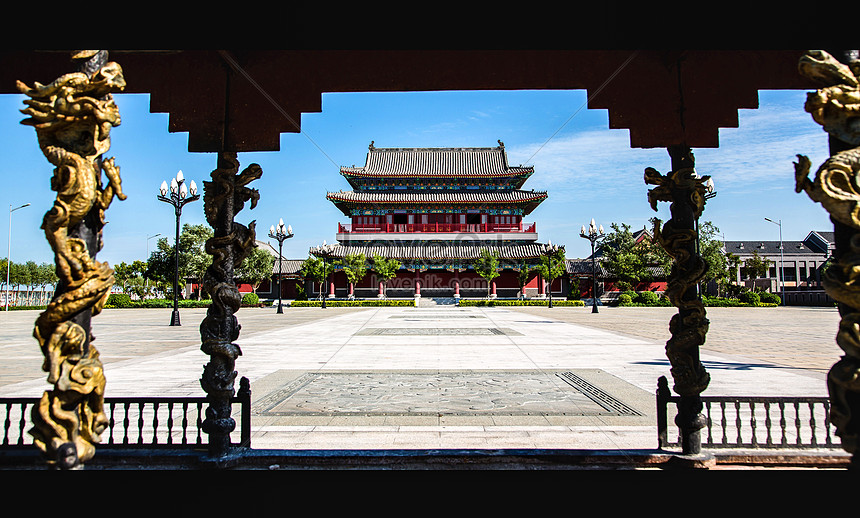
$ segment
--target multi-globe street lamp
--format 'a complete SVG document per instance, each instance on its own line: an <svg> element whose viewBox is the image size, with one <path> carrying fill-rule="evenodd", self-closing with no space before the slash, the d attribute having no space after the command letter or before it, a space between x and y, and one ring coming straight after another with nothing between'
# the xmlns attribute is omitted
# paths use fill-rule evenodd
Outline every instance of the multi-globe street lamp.
<svg viewBox="0 0 860 518"><path fill-rule="evenodd" d="M160 193L157 198L161 201L171 204L174 208L176 221L175 238L175 271L173 291L173 310L169 326L181 326L178 305L179 275L179 251L180 219L182 207L188 203L198 200L200 197L197 193L197 186L192 179L189 186L186 186L184 177L181 169L177 174L175 178L171 180L169 187L166 181L162 182L160 189Z"/></svg>
<svg viewBox="0 0 860 518"><path fill-rule="evenodd" d="M6 284L5 312L6 310L8 313L10 293L9 291L10 277L11 255L11 243L12 221L12 212L30 205L30 203L27 203L18 207L14 208L10 205L9 216L9 226L8 243L7 261Z"/></svg>
<svg viewBox="0 0 860 518"><path fill-rule="evenodd" d="M590 240L592 252L591 254L592 262L592 278L593 282L592 291L592 313L598 313L599 311L597 305L597 294L595 249L595 243L604 236L604 230L602 226L596 227L593 217L587 230L584 224L581 228L581 232L580 237Z"/></svg>
<svg viewBox="0 0 860 518"><path fill-rule="evenodd" d="M277 314L283 314L282 303L281 286L282 268L282 247L285 240L293 237L293 234L291 226L284 228L284 223L282 219L280 219L277 228L273 225L270 227L269 236L270 237L277 240L279 244L279 254L278 258L279 262L278 275L278 299Z"/></svg>

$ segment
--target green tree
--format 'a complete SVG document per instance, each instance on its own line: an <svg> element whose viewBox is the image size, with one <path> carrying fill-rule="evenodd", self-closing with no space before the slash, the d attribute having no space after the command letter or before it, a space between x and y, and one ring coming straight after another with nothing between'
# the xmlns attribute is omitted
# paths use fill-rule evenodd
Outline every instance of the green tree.
<svg viewBox="0 0 860 518"><path fill-rule="evenodd" d="M605 268L616 276L622 286L630 288L637 283L653 280L652 267L657 267L667 271L671 268L672 259L659 245L648 239L636 241L629 225L622 223L611 223L612 232L606 234L600 245L600 250L603 255L602 263Z"/></svg>
<svg viewBox="0 0 860 518"><path fill-rule="evenodd" d="M204 250L205 242L213 236L212 228L205 224L196 225L184 224L179 238L179 267L180 289L187 278L195 278L198 282L198 298L202 298L202 280L206 270L212 262L212 256ZM175 273L175 248L169 244L168 238L160 238L157 243L157 249L153 251L147 263L146 277L154 281L166 292L172 291L173 282Z"/></svg>
<svg viewBox="0 0 860 518"><path fill-rule="evenodd" d="M401 268L401 263L395 259L387 259L379 255L374 255L372 259L372 268L376 273L378 277L384 284L384 294L387 299L387 285L388 281L396 276L397 272Z"/></svg>
<svg viewBox="0 0 860 518"><path fill-rule="evenodd" d="M770 266L774 262L765 257L760 257L754 249L751 257L744 261L744 267L746 271L751 277L753 279L763 278L767 273Z"/></svg>
<svg viewBox="0 0 860 518"><path fill-rule="evenodd" d="M56 273L55 265L52 263L43 262L37 267L36 281L36 285L40 287L41 291L39 304L43 305L47 304L45 289L48 285L53 286L55 291L58 280Z"/></svg>
<svg viewBox="0 0 860 518"><path fill-rule="evenodd" d="M487 299L489 299L490 293L490 288L492 280L500 275L499 271L499 256L497 252L491 252L486 249L481 249L479 258L477 258L473 266L476 272L487 281Z"/></svg>
<svg viewBox="0 0 860 518"><path fill-rule="evenodd" d="M539 264L533 269L549 282L549 296L551 301L552 293L552 282L566 273L565 260L565 253L563 248L560 248L553 253L541 255Z"/></svg>
<svg viewBox="0 0 860 518"><path fill-rule="evenodd" d="M321 300L325 291L324 282L333 271L335 269L333 264L327 264L323 259L312 256L309 256L302 264L300 268L300 272L304 278L308 278L318 282L321 284L320 295Z"/></svg>
<svg viewBox="0 0 860 518"><path fill-rule="evenodd" d="M36 295L36 287L39 286L39 265L34 261L28 261L23 265L27 270L27 305L31 307L34 303L33 299Z"/></svg>
<svg viewBox="0 0 860 518"><path fill-rule="evenodd" d="M358 282L365 277L367 270L367 260L365 255L361 253L357 254L349 254L337 262L343 266L343 270L352 288ZM354 292L351 288L350 293Z"/></svg>
<svg viewBox="0 0 860 518"><path fill-rule="evenodd" d="M254 248L243 261L239 267L235 270L234 275L237 279L241 279L251 284L253 293L255 294L262 281L268 279L272 278L274 262L277 258L265 250L258 248Z"/></svg>
<svg viewBox="0 0 860 518"><path fill-rule="evenodd" d="M530 265L522 261L518 266L517 280L520 291L519 296L521 300L525 298L524 295L524 288L530 277L532 271Z"/></svg>
<svg viewBox="0 0 860 518"><path fill-rule="evenodd" d="M15 304L17 305L21 304L21 296L20 292L22 286L28 286L30 283L30 272L25 264L17 263L13 261L10 268L10 283L15 293Z"/></svg>
<svg viewBox="0 0 860 518"><path fill-rule="evenodd" d="M127 293L127 286L136 275L131 266L123 261L113 266L115 284L121 288L123 293Z"/></svg>
<svg viewBox="0 0 860 518"><path fill-rule="evenodd" d="M738 286L734 283L738 277L741 261L739 256L730 252L725 253L726 265L726 271L727 271L724 284L721 285L721 289L729 294L733 294L737 292Z"/></svg>
<svg viewBox="0 0 860 518"><path fill-rule="evenodd" d="M728 261L726 256L723 252L723 243L718 238L720 231L712 222L708 221L703 223L699 227L699 245L700 254L707 265L707 270L702 280L703 285L711 281L715 282L721 286L725 285L728 281L730 273Z"/></svg>

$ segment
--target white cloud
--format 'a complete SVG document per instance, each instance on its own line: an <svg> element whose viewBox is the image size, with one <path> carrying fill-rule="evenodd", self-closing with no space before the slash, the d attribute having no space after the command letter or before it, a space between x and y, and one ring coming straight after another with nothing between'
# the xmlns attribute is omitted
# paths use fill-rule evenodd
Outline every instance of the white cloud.
<svg viewBox="0 0 860 518"><path fill-rule="evenodd" d="M793 162L798 154L808 155L814 164L820 164L828 155L826 135L801 107L785 103L764 104L759 110L740 110L738 128L720 129L720 148L694 149L698 172L703 175L711 175L719 187L731 189L764 189L793 188ZM529 188L551 191L556 198L582 199L585 192L597 190L607 195L620 195L645 189L643 175L645 167L652 167L665 174L670 168L670 160L666 149L630 149L628 130L611 130L605 129L563 134L548 141L508 148L510 164L527 163L535 166L535 174L529 182Z"/></svg>

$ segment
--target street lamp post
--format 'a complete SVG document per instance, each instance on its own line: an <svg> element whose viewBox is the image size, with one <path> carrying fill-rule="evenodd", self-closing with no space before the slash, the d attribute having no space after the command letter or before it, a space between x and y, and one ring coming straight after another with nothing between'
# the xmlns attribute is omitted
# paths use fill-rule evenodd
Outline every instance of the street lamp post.
<svg viewBox="0 0 860 518"><path fill-rule="evenodd" d="M174 208L176 221L175 240L175 271L173 291L173 297L174 301L171 319L169 326L181 326L178 305L179 273L179 250L180 220L182 208L185 204L198 200L200 196L197 193L197 188L193 179L190 183L190 187L186 187L185 180L181 169L170 183L168 197L168 185L166 181L162 182L160 189L160 194L157 198L161 201L171 204Z"/></svg>
<svg viewBox="0 0 860 518"><path fill-rule="evenodd" d="M146 260L148 263L150 257L149 250L149 240L153 238L157 237L161 235L161 233L158 233L151 236L148 236L146 242ZM148 287L148 279L145 275L144 279L145 281L145 287L144 296L149 296Z"/></svg>
<svg viewBox="0 0 860 518"><path fill-rule="evenodd" d="M604 230L602 226L597 227L593 218L592 219L588 229L583 225L581 228L581 232L580 237L590 240L591 245L592 271L592 278L593 282L592 291L592 313L600 313L597 306L596 279L596 270L595 247L595 243L604 236Z"/></svg>
<svg viewBox="0 0 860 518"><path fill-rule="evenodd" d="M327 293L322 293L323 289L328 290L328 259L332 251L331 245L327 245L324 240L320 248L320 254L322 255L324 263L324 286L321 286L322 309L326 309L328 307L326 305Z"/></svg>
<svg viewBox="0 0 860 518"><path fill-rule="evenodd" d="M10 205L9 218L9 226L8 243L7 260L6 287L5 311L7 311L8 313L10 293L9 289L10 277L11 253L11 242L12 220L12 212L19 209L29 206L31 204L27 203L18 207L14 208Z"/></svg>
<svg viewBox="0 0 860 518"><path fill-rule="evenodd" d="M149 240L156 237L161 236L161 233L158 233L151 236L148 236L146 242L146 256L147 262L149 259Z"/></svg>
<svg viewBox="0 0 860 518"><path fill-rule="evenodd" d="M784 259L782 235L782 226L781 219L777 222L765 217L764 219L778 226L779 228L780 252L780 265L777 269L778 278L778 282L780 287L781 302L784 307L785 304L785 297L784 274L783 267L784 269Z"/></svg>
<svg viewBox="0 0 860 518"><path fill-rule="evenodd" d="M282 315L283 311L282 307L281 288L282 266L282 250L283 242L287 239L293 237L292 226L288 226L285 230L283 220L280 218L277 228L274 225L270 227L269 237L276 239L279 244L279 257L278 280L278 300L277 313Z"/></svg>

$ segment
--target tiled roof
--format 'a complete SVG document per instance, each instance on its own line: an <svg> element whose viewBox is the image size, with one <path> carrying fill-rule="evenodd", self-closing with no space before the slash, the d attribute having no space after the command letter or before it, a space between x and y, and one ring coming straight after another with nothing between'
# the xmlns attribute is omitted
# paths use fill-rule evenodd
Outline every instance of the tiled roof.
<svg viewBox="0 0 860 518"><path fill-rule="evenodd" d="M802 241L782 241L783 246L780 250L780 241L725 241L725 252L737 255L751 255L754 251L761 256L779 256L782 251L782 255L795 255L799 254L808 255L822 255L821 251L811 248Z"/></svg>
<svg viewBox="0 0 860 518"><path fill-rule="evenodd" d="M568 274L583 275L585 274L590 275L592 274L592 261L589 259L568 259L566 262L566 271ZM598 277L605 277L606 271L600 261L595 261L594 265Z"/></svg>
<svg viewBox="0 0 860 518"><path fill-rule="evenodd" d="M349 245L332 244L330 257L336 259L341 258L349 254L357 254L362 253L369 259L376 255L396 259L402 262L410 260L437 261L444 261L459 260L470 261L479 258L482 249L498 252L501 259L506 260L536 259L545 253L545 245L540 243L498 245L484 244L480 245L460 244L423 244L406 244L402 245L388 244L378 245L374 244L366 245L353 244ZM320 256L320 247L313 247L309 250L312 255Z"/></svg>
<svg viewBox="0 0 860 518"><path fill-rule="evenodd" d="M577 275L591 275L592 271L592 263L590 258L586 259L567 259L566 270L568 274ZM669 273L663 267L654 265L646 267L647 272L655 279L665 279ZM602 264L600 260L596 261L597 276L600 278L612 277L612 272Z"/></svg>
<svg viewBox="0 0 860 518"><path fill-rule="evenodd" d="M296 259L291 259L283 258L281 261L281 268L280 272L285 276L292 275L296 275L299 271L304 260ZM277 259L273 265L272 274L279 274L279 267Z"/></svg>
<svg viewBox="0 0 860 518"><path fill-rule="evenodd" d="M421 190L417 191L351 191L331 192L327 193L327 199L337 202L372 203L404 203L409 204L446 203L516 203L531 202L545 199L548 194L544 191L502 190Z"/></svg>
<svg viewBox="0 0 860 518"><path fill-rule="evenodd" d="M502 142L499 146L494 148L376 148L371 144L364 167L341 167L341 173L345 176L383 177L497 177L528 175L533 172L533 167L510 167L507 163L507 157Z"/></svg>

